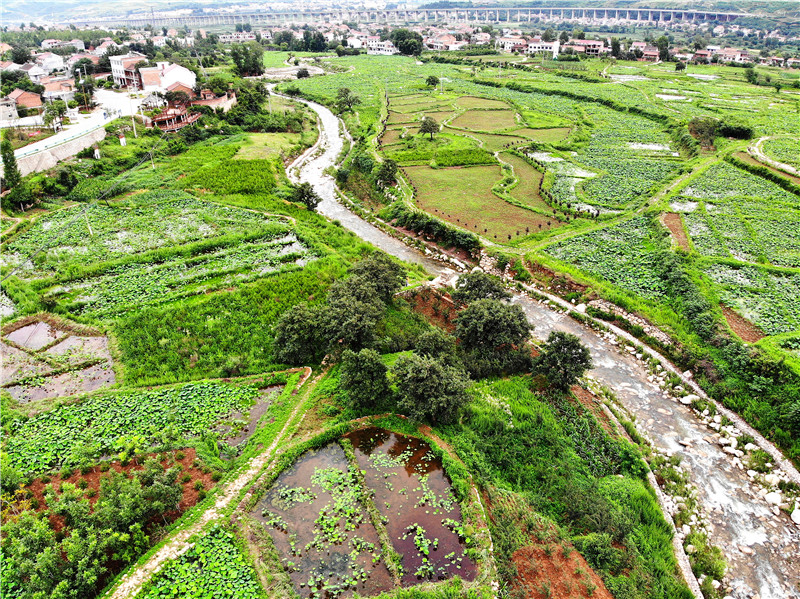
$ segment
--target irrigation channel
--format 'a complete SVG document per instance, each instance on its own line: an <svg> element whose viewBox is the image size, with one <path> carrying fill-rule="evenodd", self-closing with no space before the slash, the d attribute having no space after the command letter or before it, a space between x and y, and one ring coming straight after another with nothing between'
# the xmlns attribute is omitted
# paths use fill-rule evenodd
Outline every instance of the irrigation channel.
<svg viewBox="0 0 800 599"><path fill-rule="evenodd" d="M523 307L538 339L545 339L551 331L565 331L578 336L591 351L595 365L589 376L613 391L621 403L636 417L639 430L650 438L658 449L681 456L709 521L709 540L723 550L729 566L727 580L735 599L800 599L800 529L784 514L775 514L772 506L768 504L760 487L754 485L744 471L733 464L732 459L711 437L712 432L689 408L675 401L648 379L649 374L643 363L632 356L623 353L600 333L580 324L563 312L523 295L515 294L512 301ZM320 126L320 136L317 144L292 164L288 170L292 179L311 183L322 199L317 210L387 253L405 261L422 265L436 277L446 272L445 266L379 229L356 215L338 201L334 179L323 172L335 164L344 142L339 119L327 108L314 102L302 101L318 114ZM788 466L792 477L797 477L797 471ZM651 351L666 365L667 360Z"/></svg>

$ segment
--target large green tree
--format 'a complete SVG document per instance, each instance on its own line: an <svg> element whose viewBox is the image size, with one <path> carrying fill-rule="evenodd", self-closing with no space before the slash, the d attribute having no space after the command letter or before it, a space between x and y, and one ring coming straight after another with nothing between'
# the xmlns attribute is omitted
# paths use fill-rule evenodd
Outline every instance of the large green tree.
<svg viewBox="0 0 800 599"><path fill-rule="evenodd" d="M552 332L549 336L534 364L534 372L545 376L553 389L565 392L588 370L592 367L592 359L589 351L575 335L563 332Z"/></svg>
<svg viewBox="0 0 800 599"><path fill-rule="evenodd" d="M388 303L397 292L405 285L407 277L404 268L396 261L383 252L377 251L355 264L347 271L352 275L363 277L375 290L381 300Z"/></svg>
<svg viewBox="0 0 800 599"><path fill-rule="evenodd" d="M385 306L372 282L365 275L353 275L345 279L336 281L329 290L326 313L325 336L329 348L342 347L356 350L366 346L373 341L376 326L383 314Z"/></svg>
<svg viewBox="0 0 800 599"><path fill-rule="evenodd" d="M511 297L511 295L504 287L502 281L497 277L478 270L461 276L457 280L455 289L451 294L452 298L458 302L467 303L481 299L495 299L499 300Z"/></svg>
<svg viewBox="0 0 800 599"><path fill-rule="evenodd" d="M438 133L440 129L440 125L433 118L429 116L424 116L420 124L419 133L424 134L429 134L432 141L434 134Z"/></svg>
<svg viewBox="0 0 800 599"><path fill-rule="evenodd" d="M488 350L494 350L503 347L519 346L527 340L531 328L521 307L515 304L511 305L495 299L481 299L471 303L458 316L456 320L456 336L460 339L462 347L469 351L473 349Z"/></svg>
<svg viewBox="0 0 800 599"><path fill-rule="evenodd" d="M397 385L398 407L402 412L417 420L428 420L435 424L443 424L455 421L469 400L466 390L470 382L465 372L458 368L431 357L412 354L400 358L391 371Z"/></svg>
<svg viewBox="0 0 800 599"><path fill-rule="evenodd" d="M273 356L276 361L293 365L298 365L316 362L324 350L322 329L323 325L323 309L318 306L309 306L305 302L284 313L275 327L274 345Z"/></svg>
<svg viewBox="0 0 800 599"><path fill-rule="evenodd" d="M3 133L2 142L0 142L0 153L2 156L2 160L4 171L3 177L4 181L4 189L14 190L20 185L22 178L18 167L13 148L10 139L10 130L6 129Z"/></svg>
<svg viewBox="0 0 800 599"><path fill-rule="evenodd" d="M347 392L353 407L357 409L368 409L376 407L385 401L390 396L390 391L387 376L387 368L381 359L381 355L371 349L362 349L357 353L347 349L343 354L340 369L340 385Z"/></svg>

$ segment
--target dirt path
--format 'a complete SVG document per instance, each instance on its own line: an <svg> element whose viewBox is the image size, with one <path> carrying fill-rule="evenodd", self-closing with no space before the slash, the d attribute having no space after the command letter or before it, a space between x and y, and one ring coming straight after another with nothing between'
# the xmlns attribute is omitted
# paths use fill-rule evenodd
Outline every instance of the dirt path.
<svg viewBox="0 0 800 599"><path fill-rule="evenodd" d="M800 176L800 170L792 166L775 160L770 158L763 153L762 146L764 142L774 138L774 136L767 136L758 139L754 144L748 147L748 153L759 161L778 169L796 176Z"/></svg>
<svg viewBox="0 0 800 599"><path fill-rule="evenodd" d="M683 227L681 215L673 212L667 212L662 214L661 221L670 231L674 243L684 250L689 251L690 247L689 240Z"/></svg>
<svg viewBox="0 0 800 599"><path fill-rule="evenodd" d="M245 470L235 479L225 485L213 506L208 509L192 524L173 533L169 541L150 557L147 562L123 578L112 594L106 596L110 599L122 599L134 597L140 592L142 585L161 569L165 563L185 553L193 545L187 541L192 536L202 530L205 525L221 516L223 511L238 497L242 489L255 478L262 469L273 459L279 443L284 437L302 408L305 399L314 388L319 379L315 379L297 398L297 404L283 427L270 446L260 454L251 459ZM311 369L307 367L301 381L306 382L311 373Z"/></svg>

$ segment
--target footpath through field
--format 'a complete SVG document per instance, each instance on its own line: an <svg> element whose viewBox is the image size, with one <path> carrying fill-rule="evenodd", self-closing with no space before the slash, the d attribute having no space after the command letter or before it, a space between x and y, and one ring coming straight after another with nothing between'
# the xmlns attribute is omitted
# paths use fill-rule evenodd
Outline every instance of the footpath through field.
<svg viewBox="0 0 800 599"><path fill-rule="evenodd" d="M112 594L108 595L108 599L125 599L135 597L141 590L143 584L147 581L170 560L174 559L186 552L193 545L187 541L190 537L202 530L205 525L221 516L223 512L240 493L245 486L256 478L259 473L275 458L279 442L284 439L291 426L295 424L306 399L319 381L318 376L306 386L303 391L297 395L297 404L271 445L258 455L254 457L237 478L224 485L223 489L213 506L207 510L192 524L173 533L167 542L141 566L134 570L122 579ZM312 371L307 366L301 380L303 384L307 381Z"/></svg>

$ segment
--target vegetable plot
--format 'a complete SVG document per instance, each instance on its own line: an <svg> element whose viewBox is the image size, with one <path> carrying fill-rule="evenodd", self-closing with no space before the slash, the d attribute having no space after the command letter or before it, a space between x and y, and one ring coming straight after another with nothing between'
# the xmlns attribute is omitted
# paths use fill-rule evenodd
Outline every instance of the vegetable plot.
<svg viewBox="0 0 800 599"><path fill-rule="evenodd" d="M236 543L233 535L218 525L214 525L189 551L166 565L138 595L139 599L148 599L204 597L240 599L260 599L266 596L258 581L255 571L245 558Z"/></svg>
<svg viewBox="0 0 800 599"><path fill-rule="evenodd" d="M645 218L637 217L618 225L577 236L547 247L545 253L559 260L572 264L589 273L601 277L626 290L650 299L657 299L663 296L665 290L663 282L657 274L656 254L653 243L649 239L652 234Z"/></svg>
<svg viewBox="0 0 800 599"><path fill-rule="evenodd" d="M61 405L49 411L24 420L16 420L10 426L10 434L4 443L11 465L26 472L39 473L60 465L77 465L86 453L96 456L120 452L131 446L144 449L165 438L187 438L200 436L226 415L236 410L245 411L256 399L258 392L254 387L231 385L213 382L198 382L165 389L141 390L119 393L104 393L90 396L76 403Z"/></svg>

